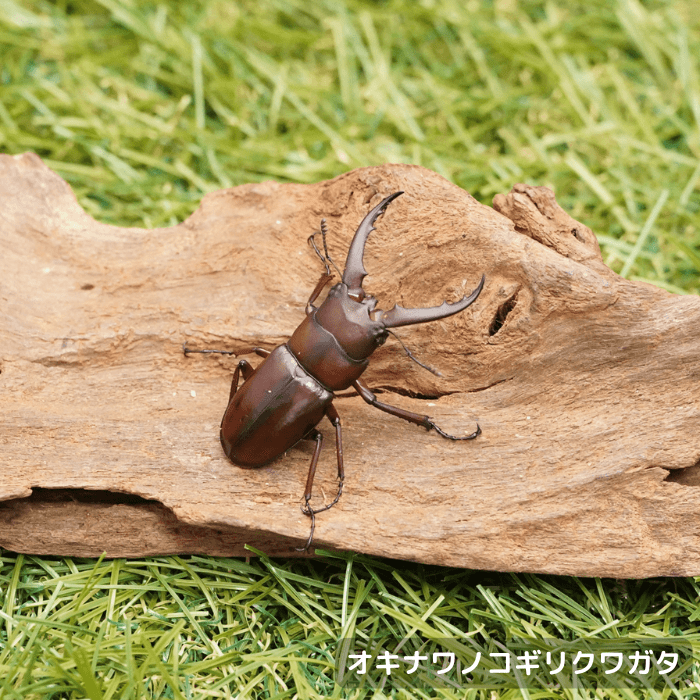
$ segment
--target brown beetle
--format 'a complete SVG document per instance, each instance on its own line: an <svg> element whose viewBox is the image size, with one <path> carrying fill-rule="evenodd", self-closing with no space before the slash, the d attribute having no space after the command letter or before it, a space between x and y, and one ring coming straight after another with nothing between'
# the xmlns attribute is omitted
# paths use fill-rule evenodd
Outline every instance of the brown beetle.
<svg viewBox="0 0 700 700"><path fill-rule="evenodd" d="M225 453L234 464L246 468L260 467L273 460L302 439L316 440L316 444L309 468L302 511L311 518L311 531L304 550L310 547L315 527L315 515L335 505L342 494L344 476L341 421L333 404L334 392L353 387L366 402L385 412L439 433L442 437L453 440L472 440L480 434L479 425L472 434L460 437L447 434L427 417L382 403L359 379L367 367L372 353L385 342L392 328L442 319L466 309L479 295L483 287L484 276L473 292L459 301L425 309L406 309L397 305L389 311L376 310L377 300L363 291L362 285L366 272L362 263L365 245L377 218L401 192L396 192L375 206L360 224L351 243L341 281L331 288L324 302L317 308L314 303L332 277L328 263L335 265L328 254L325 237L325 221L322 228L325 257L316 246L312 235L309 240L326 268L306 304L306 317L287 343L270 351L255 347L255 353L266 358L256 370L245 360L240 360L234 372L228 404L221 423L220 439ZM335 427L338 476L338 491L332 502L314 510L310 505L314 477L324 438L316 427L325 415ZM198 351L185 348L185 354L196 352L229 352L223 351ZM238 386L241 374L245 382Z"/></svg>

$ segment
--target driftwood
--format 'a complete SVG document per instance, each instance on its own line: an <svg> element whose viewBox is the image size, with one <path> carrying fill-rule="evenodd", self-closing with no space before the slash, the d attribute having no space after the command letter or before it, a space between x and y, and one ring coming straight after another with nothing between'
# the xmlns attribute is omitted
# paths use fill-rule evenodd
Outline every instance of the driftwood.
<svg viewBox="0 0 700 700"><path fill-rule="evenodd" d="M365 378L390 403L428 414L448 432L472 431L478 421L484 433L474 442L453 443L371 408L355 395L342 396L335 402L343 420L347 478L344 496L336 507L318 517L315 545L459 567L627 577L700 574L700 300L621 279L603 264L594 234L559 208L550 190L519 185L487 207L434 173L416 166L392 165L361 169L316 185L251 184L209 194L191 217L178 226L151 231L98 224L80 208L69 186L32 154L0 157L0 390L3 412L0 434L0 545L13 550L43 554L130 556L161 553L247 554L245 542L272 554L290 554L307 537L309 523L299 510L312 443L301 443L266 468L244 471L227 462L218 443L218 425L226 403L235 358L182 355L182 344L248 353L255 344L270 348L285 341L303 317L304 304L322 270L306 239L324 216L329 222L331 252L342 262L353 230L372 205L394 190L406 190L381 219L367 247L365 287L379 298L381 307L431 305L458 298L486 275L483 294L466 312L434 324L406 328L401 336L416 356L443 371L439 379L410 362L392 339L376 353ZM327 438L316 488L317 504L335 492L332 428L321 424Z"/></svg>

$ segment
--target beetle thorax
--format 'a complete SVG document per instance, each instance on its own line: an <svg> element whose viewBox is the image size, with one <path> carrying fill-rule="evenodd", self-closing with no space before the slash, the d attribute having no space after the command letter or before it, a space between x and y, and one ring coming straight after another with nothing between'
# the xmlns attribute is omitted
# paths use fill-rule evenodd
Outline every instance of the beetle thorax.
<svg viewBox="0 0 700 700"><path fill-rule="evenodd" d="M360 301L356 301L348 295L348 286L340 282L331 288L326 299L315 313L315 319L324 328L331 333L349 356L356 360L363 360L369 357L387 338L387 332L383 323L372 319L371 314L375 308L377 300L370 296L366 296Z"/></svg>

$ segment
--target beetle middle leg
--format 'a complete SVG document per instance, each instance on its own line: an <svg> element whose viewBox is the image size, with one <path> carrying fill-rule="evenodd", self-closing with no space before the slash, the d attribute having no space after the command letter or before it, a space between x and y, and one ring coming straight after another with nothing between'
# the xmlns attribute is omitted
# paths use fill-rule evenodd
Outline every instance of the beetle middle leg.
<svg viewBox="0 0 700 700"><path fill-rule="evenodd" d="M244 381L250 378L255 372L255 367L254 369L246 359L240 359L237 365L233 375L229 398L229 405L235 393L237 393L240 374L243 376ZM271 352L261 347L256 347L252 349L256 354L262 357L267 357Z"/></svg>
<svg viewBox="0 0 700 700"><path fill-rule="evenodd" d="M380 410L415 424L420 425L429 430L434 429L438 434L447 439L454 440L472 440L481 434L481 430L477 423L476 431L466 436L454 436L445 432L431 420L428 416L415 413L396 407L378 401L374 393L358 379L352 384L364 401Z"/></svg>
<svg viewBox="0 0 700 700"><path fill-rule="evenodd" d="M235 394L237 393L240 375L242 374L244 381L251 377L254 374L255 370L249 362L243 359L238 362L232 378L231 387L228 402L230 403Z"/></svg>
<svg viewBox="0 0 700 700"><path fill-rule="evenodd" d="M315 529L315 514L328 510L336 504L342 495L344 480L344 469L341 422L338 412L333 405L329 404L326 409L326 415L335 428L336 436L336 451L338 475L338 490L332 502L322 507L315 509L311 507L310 502L312 495L313 483L319 458L323 443L323 435L315 428L307 434L305 438L316 440L316 445L309 469L304 496L304 504L301 511L311 518L311 530L305 546L297 551L308 550L312 542Z"/></svg>
<svg viewBox="0 0 700 700"><path fill-rule="evenodd" d="M241 375L245 381L255 373L255 369L247 360L241 359L238 363L233 375L229 398L229 403L238 390L238 383ZM207 349L199 350L187 348L186 343L182 347L185 356L196 353L199 354L216 354L233 355L235 351L227 351L212 349ZM264 358L270 355L271 351L265 349L260 347L253 347L252 352Z"/></svg>
<svg viewBox="0 0 700 700"><path fill-rule="evenodd" d="M183 345L183 354L186 356L190 354L212 354L235 355L246 354L234 351L230 351L214 349L191 349L187 347L187 340ZM270 351L260 347L255 347L250 351L262 357L266 357L272 353Z"/></svg>

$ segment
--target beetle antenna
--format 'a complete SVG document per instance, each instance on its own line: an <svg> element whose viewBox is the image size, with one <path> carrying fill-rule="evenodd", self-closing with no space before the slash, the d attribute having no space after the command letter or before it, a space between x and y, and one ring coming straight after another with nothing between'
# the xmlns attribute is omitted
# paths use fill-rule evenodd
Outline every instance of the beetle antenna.
<svg viewBox="0 0 700 700"><path fill-rule="evenodd" d="M433 368L417 359L403 342L399 336L393 331L389 329L386 329L388 333L394 336L399 342L402 346L408 357L422 367L436 376L441 377L443 376L441 372Z"/></svg>
<svg viewBox="0 0 700 700"><path fill-rule="evenodd" d="M318 232L315 232L307 239L308 243L313 247L314 251L317 255L324 265L326 272L326 276L332 276L330 268L324 256L320 251L317 246L315 241L315 237Z"/></svg>
<svg viewBox="0 0 700 700"><path fill-rule="evenodd" d="M339 269L335 263L332 259L328 251L326 238L327 236L327 229L326 222L325 218L321 218L321 231L325 254L327 259L333 266L340 277L342 278L342 274Z"/></svg>
<svg viewBox="0 0 700 700"><path fill-rule="evenodd" d="M308 239L308 241L313 248L315 252L324 265L327 275L332 276L328 261L332 264L339 276L342 278L342 274L328 252L326 236L327 236L327 232L326 219L321 219L321 232L325 256L321 252L315 242L315 237L320 232L314 232Z"/></svg>

